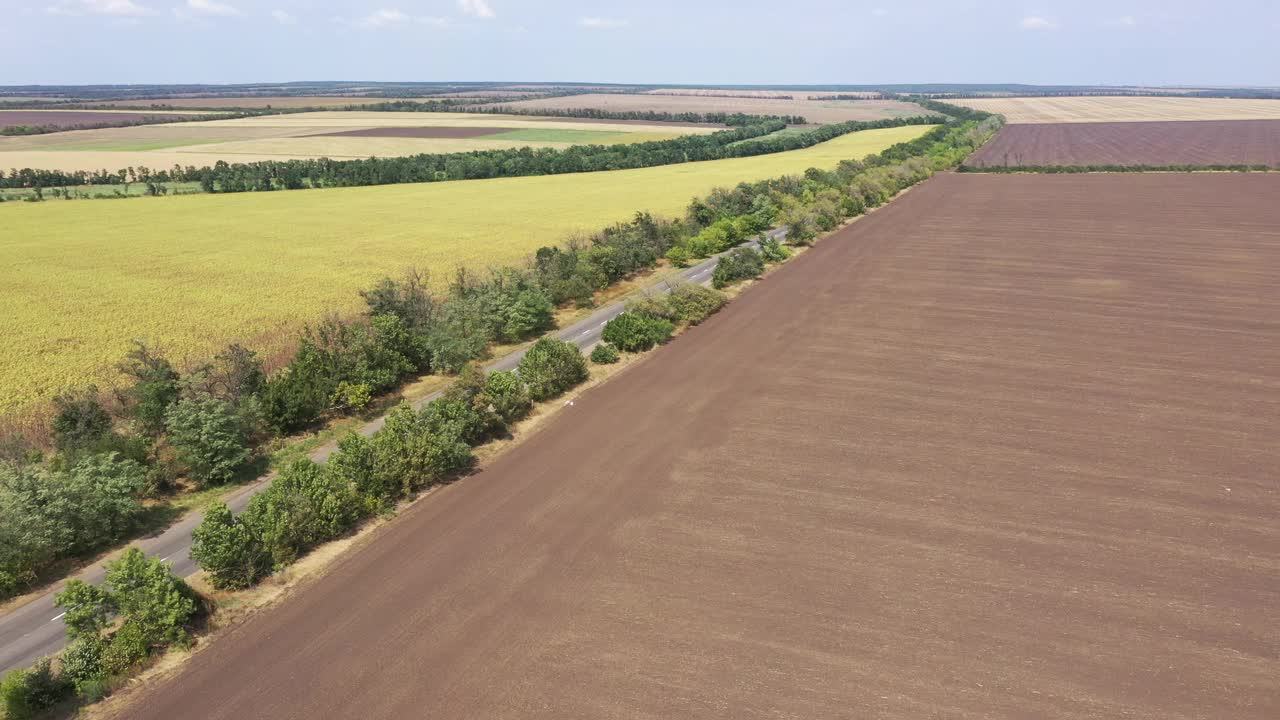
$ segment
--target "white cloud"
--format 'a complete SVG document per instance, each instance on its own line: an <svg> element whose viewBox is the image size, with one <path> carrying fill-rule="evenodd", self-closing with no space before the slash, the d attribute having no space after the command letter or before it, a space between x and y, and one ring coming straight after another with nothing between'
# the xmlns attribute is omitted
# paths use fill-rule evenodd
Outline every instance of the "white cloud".
<svg viewBox="0 0 1280 720"><path fill-rule="evenodd" d="M242 15L241 11L233 6L211 0L187 0L186 5L187 10L198 15L215 16L221 16L225 17Z"/></svg>
<svg viewBox="0 0 1280 720"><path fill-rule="evenodd" d="M579 25L585 28L594 29L612 29L624 27L628 25L629 21L625 19L594 17L584 17L579 20Z"/></svg>
<svg viewBox="0 0 1280 720"><path fill-rule="evenodd" d="M449 25L446 18L430 16L412 16L398 9L388 8L383 8L355 21L347 21L337 17L334 21L365 29L380 29L405 26L411 24L418 24L442 27Z"/></svg>
<svg viewBox="0 0 1280 720"><path fill-rule="evenodd" d="M271 16L277 22L282 25L293 25L297 23L297 18L284 10L276 9L271 12Z"/></svg>
<svg viewBox="0 0 1280 720"><path fill-rule="evenodd" d="M464 15L468 15L484 19L494 18L496 15L487 0L458 0L458 5L459 9Z"/></svg>
<svg viewBox="0 0 1280 720"><path fill-rule="evenodd" d="M356 26L372 29L380 28L402 24L410 21L410 17L398 9L384 9L377 10L355 22Z"/></svg>
<svg viewBox="0 0 1280 720"><path fill-rule="evenodd" d="M1021 29L1026 30L1052 30L1057 29L1059 25L1056 20L1038 16L1029 16L1023 18L1020 22Z"/></svg>
<svg viewBox="0 0 1280 720"><path fill-rule="evenodd" d="M51 15L74 16L79 16L85 13L123 17L139 17L156 14L153 10L129 0L78 0L78 2L65 1L53 6L46 7L46 12Z"/></svg>

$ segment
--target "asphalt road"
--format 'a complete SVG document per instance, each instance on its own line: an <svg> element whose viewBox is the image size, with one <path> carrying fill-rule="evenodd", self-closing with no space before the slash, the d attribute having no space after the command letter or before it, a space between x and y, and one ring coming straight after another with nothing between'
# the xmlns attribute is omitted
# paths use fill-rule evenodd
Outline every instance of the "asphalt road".
<svg viewBox="0 0 1280 720"><path fill-rule="evenodd" d="M0 617L0 673L29 665L38 658L58 652L66 643L65 626L61 620L62 612L53 605L53 598L63 585L59 583L42 596ZM173 572L182 577L190 576L198 569L189 554L192 531L201 523L202 512L192 512L158 535L138 541L135 545L151 556L168 562ZM590 348L599 341L604 325L625 310L625 301L620 301L602 307L586 318L554 334L558 338L571 342L584 349ZM274 474L268 474L228 496L225 500L234 513L240 513L253 497L268 485ZM707 285L718 259L718 255L679 272L680 280ZM521 349L486 366L487 371L511 370L517 366L525 351ZM104 567L99 563L84 569L74 577L90 583L100 583L104 576ZM335 441L317 448L309 457L321 463L338 447ZM368 436L380 429L386 420L384 415L358 429L361 434ZM671 278L655 283L652 290L666 292L674 282ZM414 402L415 407L421 407L441 394L436 392ZM786 231L777 228L768 234L781 240ZM755 246L752 240L746 246Z"/></svg>

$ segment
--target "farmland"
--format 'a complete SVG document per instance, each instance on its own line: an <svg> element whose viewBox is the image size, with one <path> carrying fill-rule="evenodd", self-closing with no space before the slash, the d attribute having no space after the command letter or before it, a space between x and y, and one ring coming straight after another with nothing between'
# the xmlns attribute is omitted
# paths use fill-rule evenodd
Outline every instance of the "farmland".
<svg viewBox="0 0 1280 720"><path fill-rule="evenodd" d="M1084 96L1080 97L1025 97L958 99L948 102L1002 115L1012 124L1031 123L1129 122L1210 120L1239 120L1280 119L1280 101L1269 99L1239 99L1160 97Z"/></svg>
<svg viewBox="0 0 1280 720"><path fill-rule="evenodd" d="M569 233L594 229L643 209L669 215L682 212L690 199L715 187L835 165L841 159L861 157L925 133L928 125L853 133L804 150L737 159L610 172L443 183L220 196L200 195L117 202L13 203L0 207L0 221L6 229L0 249L0 287L14 330L0 356L1 416L32 407L65 386L113 378L110 369L134 337L146 337L169 349L177 359L196 360L228 340L242 339L267 352L278 348L286 332L331 310L346 313L360 304L356 291L381 275L415 266L429 270L441 281L457 266L476 267L519 261L541 245L560 243Z"/></svg>
<svg viewBox="0 0 1280 720"><path fill-rule="evenodd" d="M1280 701L1275 629L1280 605L1276 428L1280 423L1280 176L1162 175L940 176L819 245L638 366L584 395L486 470L423 501L282 604L242 623L134 701L129 718L336 717L483 717L1090 718L1271 720Z"/></svg>
<svg viewBox="0 0 1280 720"><path fill-rule="evenodd" d="M72 128L86 126L138 123L158 118L175 119L198 116L199 114L163 111L150 111L140 112L109 110L82 111L78 110L0 110L0 128L19 126L34 126Z"/></svg>
<svg viewBox="0 0 1280 720"><path fill-rule="evenodd" d="M1045 123L1008 126L969 159L968 164L973 166L1026 165L1046 166L1059 165L1261 165L1280 166L1280 120L1233 120L1225 121L1126 122L1112 123Z"/></svg>
<svg viewBox="0 0 1280 720"><path fill-rule="evenodd" d="M649 111L679 113L688 112L706 113L711 112L743 113L761 115L800 115L812 123L829 123L853 120L875 120L928 114L923 109L913 104L894 100L817 100L726 97L715 95L586 94L585 94L562 97L543 98L507 103L501 106L524 110L592 108L613 111Z"/></svg>
<svg viewBox="0 0 1280 720"><path fill-rule="evenodd" d="M114 170L132 165L161 169L176 165L206 166L221 160L235 162L323 157L343 159L510 148L527 146L561 148L584 143L609 144L663 140L686 134L714 133L716 127L650 123L598 122L467 113L363 112L330 111L149 126L78 131L30 137L0 138L0 168L30 168L71 171Z"/></svg>

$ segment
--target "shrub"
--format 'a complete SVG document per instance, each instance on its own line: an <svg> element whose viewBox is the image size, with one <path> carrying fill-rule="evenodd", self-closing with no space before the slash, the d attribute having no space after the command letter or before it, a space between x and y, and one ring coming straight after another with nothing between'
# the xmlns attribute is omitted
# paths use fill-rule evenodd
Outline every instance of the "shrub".
<svg viewBox="0 0 1280 720"><path fill-rule="evenodd" d="M147 643L154 645L185 642L188 638L186 627L198 612L199 608L194 591L182 580L174 576L162 561L147 557L139 548L130 548L117 560L107 565L105 583L114 605L125 620L125 626L136 625Z"/></svg>
<svg viewBox="0 0 1280 720"><path fill-rule="evenodd" d="M508 425L520 420L528 414L533 405L527 389L522 381L515 373L507 371L498 371L488 374L485 385L485 393L495 413Z"/></svg>
<svg viewBox="0 0 1280 720"><path fill-rule="evenodd" d="M33 668L10 671L0 682L0 706L7 720L25 720L54 705L66 696L71 688L68 684L53 673L50 659L46 658L36 663Z"/></svg>
<svg viewBox="0 0 1280 720"><path fill-rule="evenodd" d="M608 343L600 343L595 346L590 354L590 359L593 363L600 364L612 364L618 362L620 358L619 352L616 347Z"/></svg>
<svg viewBox="0 0 1280 720"><path fill-rule="evenodd" d="M701 285L690 283L683 283L673 288L666 299L676 318L691 325L696 325L723 307L727 301L724 295L717 290Z"/></svg>
<svg viewBox="0 0 1280 720"><path fill-rule="evenodd" d="M224 503L219 503L207 510L201 523L192 533L191 556L203 570L209 573L212 584L218 589L241 589L251 586L270 571L270 559L258 540L244 523L238 521Z"/></svg>
<svg viewBox="0 0 1280 720"><path fill-rule="evenodd" d="M760 253L751 248L738 248L721 258L713 272L712 281L714 286L718 289L742 280L758 277L764 272L764 260Z"/></svg>
<svg viewBox="0 0 1280 720"><path fill-rule="evenodd" d="M519 363L517 371L520 379L526 384L530 398L539 401L554 397L585 380L589 376L586 363L578 348L570 343L552 338L542 338L529 349Z"/></svg>
<svg viewBox="0 0 1280 720"><path fill-rule="evenodd" d="M674 330L673 324L668 320L632 312L624 312L606 323L601 338L623 352L641 352L667 340Z"/></svg>
<svg viewBox="0 0 1280 720"><path fill-rule="evenodd" d="M664 319L674 321L678 320L678 315L669 303L669 297L664 294L654 293L644 295L639 298L628 302L625 309L629 312L645 316Z"/></svg>
<svg viewBox="0 0 1280 720"><path fill-rule="evenodd" d="M55 447L63 451L96 447L110 434L112 427L112 419L99 400L97 387L89 386L81 391L58 394L54 399L55 413L52 423Z"/></svg>
<svg viewBox="0 0 1280 720"><path fill-rule="evenodd" d="M346 410L360 410L367 406L373 396L373 389L368 383L352 383L344 380L340 382L331 395L330 402L334 407Z"/></svg>
<svg viewBox="0 0 1280 720"><path fill-rule="evenodd" d="M180 400L166 411L165 420L169 443L174 447L179 461L193 480L203 486L227 482L242 468L252 455L245 429L239 417L227 403L210 396Z"/></svg>
<svg viewBox="0 0 1280 720"><path fill-rule="evenodd" d="M779 262L787 259L790 255L787 249L781 246L777 239L771 236L762 235L759 239L759 251L763 258L768 262Z"/></svg>
<svg viewBox="0 0 1280 720"><path fill-rule="evenodd" d="M301 554L320 543L335 538L354 524L360 506L351 487L310 460L301 459L283 469L267 489L252 499L242 518L252 534L257 537L277 569L290 564Z"/></svg>
<svg viewBox="0 0 1280 720"><path fill-rule="evenodd" d="M688 266L690 259L690 254L688 250L681 246L674 246L667 251L665 256L675 267L682 268Z"/></svg>
<svg viewBox="0 0 1280 720"><path fill-rule="evenodd" d="M107 676L117 676L124 675L144 661L150 654L150 643L142 627L135 623L125 622L111 637L104 648L101 661L103 673Z"/></svg>
<svg viewBox="0 0 1280 720"><path fill-rule="evenodd" d="M99 693L98 689L105 681L104 659L107 643L102 637L96 636L77 638L66 647L60 656L61 675L64 680L72 684L77 692L83 696L89 696Z"/></svg>

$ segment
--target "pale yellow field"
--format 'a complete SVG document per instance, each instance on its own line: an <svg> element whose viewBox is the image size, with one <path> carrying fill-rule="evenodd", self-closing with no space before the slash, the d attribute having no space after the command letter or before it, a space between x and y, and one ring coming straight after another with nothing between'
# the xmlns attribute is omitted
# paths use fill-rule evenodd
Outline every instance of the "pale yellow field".
<svg viewBox="0 0 1280 720"><path fill-rule="evenodd" d="M707 134L719 129L711 126L612 123L475 113L397 113L324 111L223 120L61 132L43 135L0 138L0 168L32 168L67 171L114 171L128 166L164 169L176 165L202 167L219 161L246 162L326 157L344 159L526 147L564 148L579 142L549 139L334 137L321 134L377 128L501 128L506 130L581 131L598 138L603 133L619 133L615 137L584 140L580 142L625 143L667 139L686 134Z"/></svg>
<svg viewBox="0 0 1280 720"><path fill-rule="evenodd" d="M411 265L426 269L443 282L458 265L474 268L521 261L540 246L562 242L570 233L593 230L644 209L663 215L681 214L690 200L716 187L800 172L810 167L833 167L839 160L864 156L925 133L927 125L854 133L805 150L754 157L612 172L360 188L67 202L0 204L0 303L5 309L7 329L0 353L0 416L36 407L60 389L89 381L109 382L113 366L135 336L161 344L179 361L197 361L231 340L246 340L264 352L281 347L301 324L318 318L328 311L351 312L361 305L356 291L384 274L396 274Z"/></svg>
<svg viewBox="0 0 1280 720"><path fill-rule="evenodd" d="M1258 119L1280 119L1280 100L1257 99L1105 96L1082 96L1078 97L1020 97L949 99L944 101L1002 115L1012 124L1035 123L1175 121Z"/></svg>

